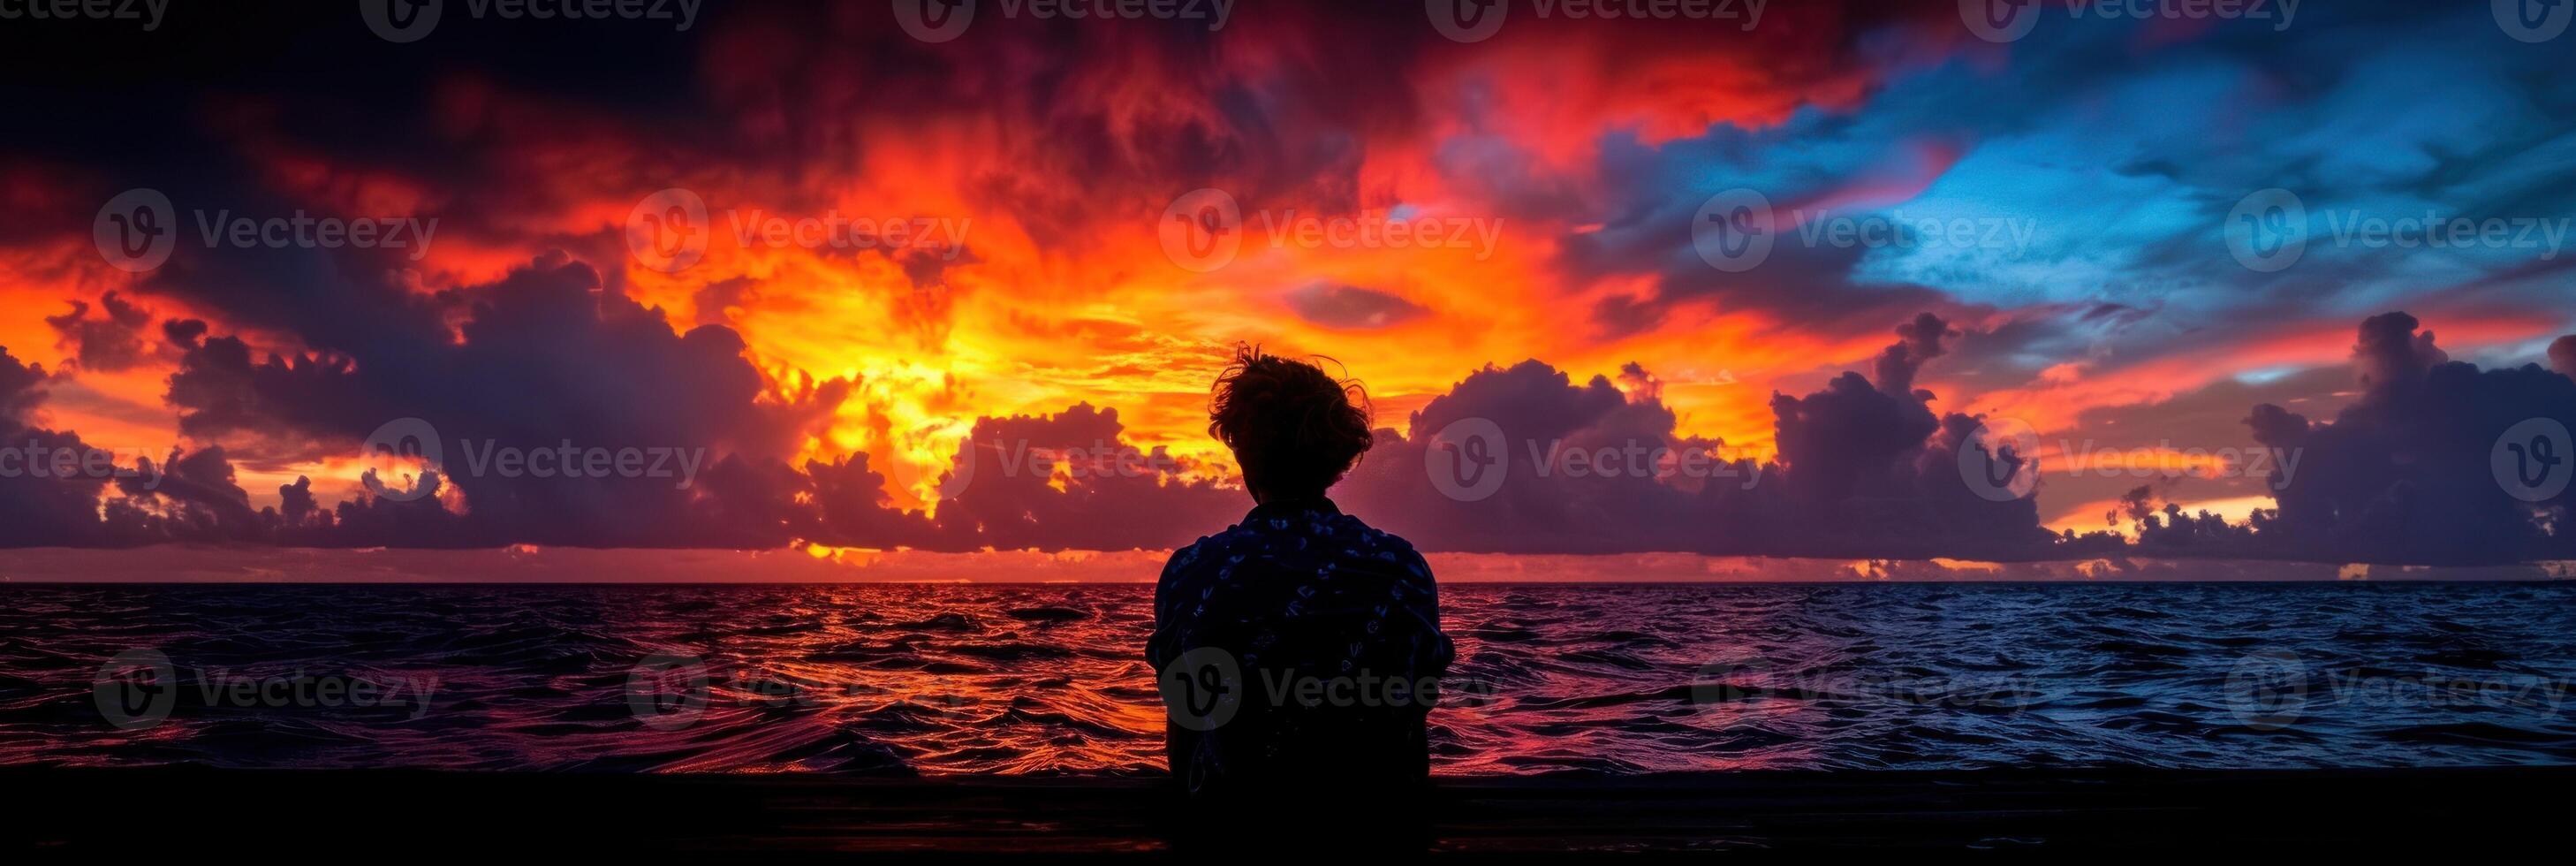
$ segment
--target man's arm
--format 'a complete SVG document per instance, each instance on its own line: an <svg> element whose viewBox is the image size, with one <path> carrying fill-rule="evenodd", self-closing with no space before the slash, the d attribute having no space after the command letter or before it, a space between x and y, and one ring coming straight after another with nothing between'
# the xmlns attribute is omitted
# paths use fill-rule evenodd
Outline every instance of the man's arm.
<svg viewBox="0 0 2576 866"><path fill-rule="evenodd" d="M1191 563L1195 562L1201 545L1206 541L1203 537L1200 542L1178 549L1167 561L1158 578L1153 600L1154 628L1146 646L1146 658L1157 676L1183 649L1171 645L1176 641L1174 612L1172 606L1177 584L1181 583Z"/></svg>

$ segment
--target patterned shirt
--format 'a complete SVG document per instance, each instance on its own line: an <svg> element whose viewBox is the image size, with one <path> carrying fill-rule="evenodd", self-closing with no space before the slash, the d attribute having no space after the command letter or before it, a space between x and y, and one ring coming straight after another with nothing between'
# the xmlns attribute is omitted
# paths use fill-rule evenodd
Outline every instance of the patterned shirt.
<svg viewBox="0 0 2576 866"><path fill-rule="evenodd" d="M1438 697L1437 683L1454 657L1454 645L1439 627L1438 591L1425 559L1404 539L1374 529L1321 499L1261 503L1233 527L1176 551L1160 577L1155 598L1156 626L1145 653L1159 677L1202 677L1206 670L1177 671L1176 660L1204 668L1214 651L1234 676L1180 683L1190 689L1235 690L1236 705L1221 713L1190 718L1175 705L1168 743L1172 769L1193 792L1206 793L1257 780L1264 785L1302 780L1339 785L1358 779L1420 779L1427 773L1426 713Z"/></svg>

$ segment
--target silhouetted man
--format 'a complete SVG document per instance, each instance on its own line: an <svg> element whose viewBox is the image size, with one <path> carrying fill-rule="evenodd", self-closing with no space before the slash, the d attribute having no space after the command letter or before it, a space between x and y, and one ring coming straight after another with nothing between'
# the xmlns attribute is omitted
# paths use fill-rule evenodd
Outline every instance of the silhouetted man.
<svg viewBox="0 0 2576 866"><path fill-rule="evenodd" d="M1251 820L1276 819L1278 809L1384 816L1386 806L1415 797L1428 779L1426 717L1454 648L1439 626L1437 588L1426 562L1409 543L1341 512L1325 493L1374 442L1364 392L1311 364L1270 356L1248 347L1219 376L1212 401L1210 433L1232 449L1255 506L1239 523L1175 552L1160 577L1155 599L1156 627L1146 650L1168 705L1168 757L1174 778L1199 803L1262 807L1230 812Z"/></svg>

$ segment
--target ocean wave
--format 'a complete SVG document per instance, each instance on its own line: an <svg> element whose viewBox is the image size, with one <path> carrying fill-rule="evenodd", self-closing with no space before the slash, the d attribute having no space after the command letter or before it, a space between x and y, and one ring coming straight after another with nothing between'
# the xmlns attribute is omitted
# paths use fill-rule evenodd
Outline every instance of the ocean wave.
<svg viewBox="0 0 2576 866"><path fill-rule="evenodd" d="M416 767L624 772L701 771L872 774L1135 774L1162 768L1163 714L1140 650L1151 622L1145 586L9 586L0 613L0 764L200 764L225 767ZM2576 607L2570 585L1469 585L1444 587L1445 623L1461 649L1431 723L1437 773L1629 773L1748 768L1968 768L2010 766L2295 767L2566 763L2576 760ZM112 725L93 688L105 663L135 649L157 649L171 664L175 697L165 720L124 731ZM344 697L361 683L406 699L358 706ZM336 683L345 700L325 706L321 684Z"/></svg>

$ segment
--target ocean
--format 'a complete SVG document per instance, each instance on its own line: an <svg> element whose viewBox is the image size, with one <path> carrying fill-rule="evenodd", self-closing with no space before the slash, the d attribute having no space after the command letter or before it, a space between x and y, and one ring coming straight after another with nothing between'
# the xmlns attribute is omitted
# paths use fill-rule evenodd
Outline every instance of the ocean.
<svg viewBox="0 0 2576 866"><path fill-rule="evenodd" d="M1150 587L1139 585L14 585L0 585L0 765L82 766L188 764L251 768L400 767L617 772L1090 775L1159 773L1164 715L1140 649L1150 626ZM1764 768L1953 769L2020 766L2246 768L2514 765L2576 763L2576 584L2271 583L1459 584L1444 587L1444 619L1460 653L1431 717L1435 772L1447 775L1612 774Z"/></svg>

